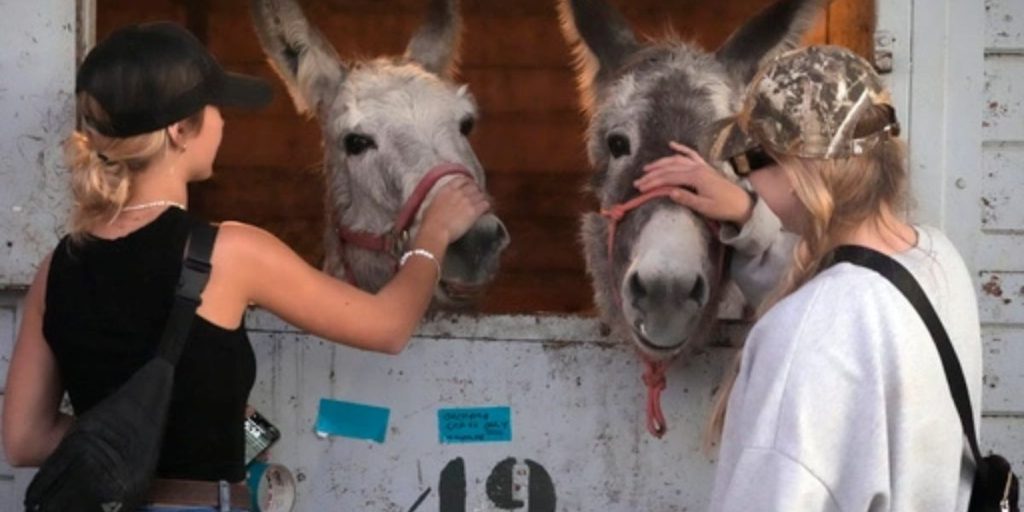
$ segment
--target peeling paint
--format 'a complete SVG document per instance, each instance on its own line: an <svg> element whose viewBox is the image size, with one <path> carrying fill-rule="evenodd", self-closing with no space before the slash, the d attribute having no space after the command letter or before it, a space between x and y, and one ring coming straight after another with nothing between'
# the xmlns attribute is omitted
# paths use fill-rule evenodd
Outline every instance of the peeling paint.
<svg viewBox="0 0 1024 512"><path fill-rule="evenodd" d="M1017 307L1017 303L1024 306L1024 269L1018 271L982 272L978 281L980 288L978 304L980 320L985 324L1024 324L1024 307ZM1020 268L1019 259L1015 256L1007 260L1013 262L1009 268ZM1000 233L1000 237L1019 237L1024 238L1024 233L1009 235ZM1017 244L1014 254L1018 254L1020 249Z"/></svg>
<svg viewBox="0 0 1024 512"><path fill-rule="evenodd" d="M990 296L997 297L1002 297L1003 291L1000 284L1000 280L999 276L992 275L989 280L989 281L982 285L982 291Z"/></svg>
<svg viewBox="0 0 1024 512"><path fill-rule="evenodd" d="M983 115L985 139L1007 141L1024 140L1024 124L1019 122L1024 115L1024 106L1019 89L1024 81L1024 60L1015 55L988 54L985 59L985 69L986 85L984 89L984 107ZM1015 44L1024 45L1024 36L1020 36ZM1011 37L1000 41L1011 41L1016 38Z"/></svg>
<svg viewBox="0 0 1024 512"><path fill-rule="evenodd" d="M982 224L986 230L996 230L1007 233L1020 229L1024 224L1024 210L1016 196L1019 191L1024 190L1024 174L1019 170L1024 169L1024 144L1003 141L986 143L982 151L983 178L980 184L980 211Z"/></svg>

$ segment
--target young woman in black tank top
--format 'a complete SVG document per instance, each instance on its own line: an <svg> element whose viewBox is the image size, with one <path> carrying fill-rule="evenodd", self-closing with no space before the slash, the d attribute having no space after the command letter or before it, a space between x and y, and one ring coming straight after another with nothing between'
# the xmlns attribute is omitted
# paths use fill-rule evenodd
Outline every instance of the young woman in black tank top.
<svg viewBox="0 0 1024 512"><path fill-rule="evenodd" d="M17 466L39 466L53 450L75 420L58 409L66 391L76 412L85 411L116 389L151 356L166 321L190 224L201 221L187 214L187 183L209 179L224 125L218 106L260 107L270 101L270 87L258 79L226 74L196 39L175 24L163 23L128 27L114 33L90 52L77 74L79 129L67 143L74 204L68 234L42 262L28 293L6 387L3 420L3 442L8 461ZM315 270L271 233L237 222L222 222L212 256L213 271L179 365L158 477L190 480L239 482L244 479L242 422L246 401L255 377L255 359L242 322L247 307L252 303L315 335L357 348L393 354L402 351L429 304L448 242L459 238L491 205L473 182L459 178L443 186L427 208L412 247L422 249L376 294L367 293Z"/></svg>

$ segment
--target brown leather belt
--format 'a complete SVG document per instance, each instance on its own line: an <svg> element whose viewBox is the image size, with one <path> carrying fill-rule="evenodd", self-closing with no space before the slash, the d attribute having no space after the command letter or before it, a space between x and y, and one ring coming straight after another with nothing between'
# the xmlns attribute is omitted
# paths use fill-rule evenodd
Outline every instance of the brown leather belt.
<svg viewBox="0 0 1024 512"><path fill-rule="evenodd" d="M220 505L219 494L219 482L169 479L155 479L151 486L148 497L149 504L170 505L205 506L217 507ZM230 495L230 507L248 510L251 506L251 496L248 486L244 483L233 483L229 485Z"/></svg>

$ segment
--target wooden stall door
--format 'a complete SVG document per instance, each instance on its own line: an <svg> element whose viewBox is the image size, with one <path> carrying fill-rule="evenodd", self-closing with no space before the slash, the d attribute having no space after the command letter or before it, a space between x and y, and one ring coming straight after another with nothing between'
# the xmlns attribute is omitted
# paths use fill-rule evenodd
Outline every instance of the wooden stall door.
<svg viewBox="0 0 1024 512"><path fill-rule="evenodd" d="M499 275L479 309L488 313L587 313L592 310L591 291L576 235L580 214L595 207L584 186L590 173L584 150L585 120L579 110L570 54L560 32L553 0L463 0L461 9L466 26L459 79L469 83L483 114L471 141L488 174L488 186L513 238ZM322 149L317 122L297 116L281 84L267 66L251 24L246 0L100 0L98 7L98 37L125 23L156 19L173 19L185 24L202 39L226 67L267 77L277 90L272 107L257 113L226 112L227 126L214 178L193 188L192 207L213 220L235 219L262 226L280 237L316 266L322 259L323 204ZM422 17L427 0L304 0L299 3L345 58L401 53ZM772 0L613 0L640 34L655 37L672 31L707 48L717 47L737 26ZM808 40L848 45L866 56L872 53L874 3L861 0L835 0Z"/></svg>

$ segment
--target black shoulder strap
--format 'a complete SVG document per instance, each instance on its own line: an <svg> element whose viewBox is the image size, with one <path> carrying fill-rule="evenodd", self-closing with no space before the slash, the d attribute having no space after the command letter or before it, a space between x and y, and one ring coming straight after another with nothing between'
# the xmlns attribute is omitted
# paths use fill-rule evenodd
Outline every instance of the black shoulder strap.
<svg viewBox="0 0 1024 512"><path fill-rule="evenodd" d="M167 360L172 364L176 364L190 330L195 313L201 303L201 295L209 279L211 268L211 255L217 232L217 228L205 222L196 222L191 229L187 245L187 253L183 261L180 277L176 291L173 305L159 345L159 356Z"/></svg>
<svg viewBox="0 0 1024 512"><path fill-rule="evenodd" d="M923 290L910 272L898 262L889 256L865 247L848 245L835 248L832 263L847 262L874 270L890 281L912 304L926 325L937 347L950 391L956 406L964 433L967 438L975 460L979 467L984 464L978 446L971 404L962 368L946 331L941 321Z"/></svg>

